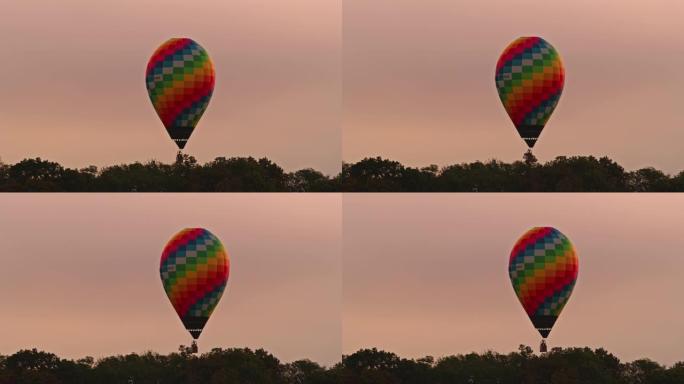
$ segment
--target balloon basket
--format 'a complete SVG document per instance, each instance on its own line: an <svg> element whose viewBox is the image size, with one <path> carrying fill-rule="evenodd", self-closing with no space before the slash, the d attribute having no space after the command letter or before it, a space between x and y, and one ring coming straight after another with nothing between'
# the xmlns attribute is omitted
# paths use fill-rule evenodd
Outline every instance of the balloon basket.
<svg viewBox="0 0 684 384"><path fill-rule="evenodd" d="M198 348L197 344L195 340L193 340L191 346L191 352L194 354L198 353Z"/></svg>
<svg viewBox="0 0 684 384"><path fill-rule="evenodd" d="M546 340L544 339L542 339L540 346L540 353L546 353L547 351L547 347Z"/></svg>

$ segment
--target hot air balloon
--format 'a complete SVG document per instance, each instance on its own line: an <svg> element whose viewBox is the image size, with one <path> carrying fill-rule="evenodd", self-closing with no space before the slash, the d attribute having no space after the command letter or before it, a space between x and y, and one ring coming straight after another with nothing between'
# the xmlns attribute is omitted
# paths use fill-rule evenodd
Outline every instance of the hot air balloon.
<svg viewBox="0 0 684 384"><path fill-rule="evenodd" d="M500 56L496 66L495 82L499 96L507 112L521 137L526 143L530 149L534 146L560 98L564 85L564 68L560 56L553 46L540 37L521 37L511 43Z"/></svg>
<svg viewBox="0 0 684 384"><path fill-rule="evenodd" d="M160 268L160 274L164 289L171 303L185 327L193 338L192 349L197 352L196 341L202 332L204 327L223 294L228 280L230 265L229 258L220 240L208 230L201 228L186 228L174 235L166 245L161 255Z"/></svg>
<svg viewBox="0 0 684 384"><path fill-rule="evenodd" d="M195 127L209 104L215 84L215 76L213 64L206 51L198 43L188 38L172 38L161 45L154 53L148 62L146 74L146 84L149 96L154 107L169 134L180 150L184 148Z"/></svg>
<svg viewBox="0 0 684 384"><path fill-rule="evenodd" d="M541 352L546 352L546 345L545 340L549 335L558 317L569 299L576 282L578 274L578 258L571 242L566 236L556 229L551 227L535 227L526 232L516 243L511 251L508 270L511 282L518 298L533 324L542 336Z"/></svg>

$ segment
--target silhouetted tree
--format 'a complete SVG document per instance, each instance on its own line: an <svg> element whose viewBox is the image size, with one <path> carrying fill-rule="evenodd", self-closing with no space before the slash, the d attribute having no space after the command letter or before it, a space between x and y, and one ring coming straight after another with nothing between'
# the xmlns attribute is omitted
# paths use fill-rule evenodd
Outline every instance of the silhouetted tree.
<svg viewBox="0 0 684 384"><path fill-rule="evenodd" d="M405 166L398 162L378 157L364 159L356 163L343 163L341 172L332 178L311 168L288 173L267 158L256 159L251 157L218 158L204 164L199 164L193 156L179 153L174 164L166 164L155 161L110 166L99 169L93 166L80 169L71 169L39 158L23 160L13 165L0 163L0 191L39 191L160 192L439 192L646 192L684 191L684 171L673 177L653 168L645 168L629 172L607 157L597 158L590 156L560 156L544 164L539 163L531 152L527 152L521 161L506 163L496 160L449 165L441 168L435 165L420 168Z"/></svg>
<svg viewBox="0 0 684 384"><path fill-rule="evenodd" d="M684 362L677 363L668 368L645 358L622 364L618 358L602 349L578 348L555 348L547 353L535 355L530 347L521 345L518 351L506 354L489 351L481 354L474 353L443 357L436 360L430 356L416 359L402 358L393 353L375 349L363 349L345 357L333 367L327 368L309 360L302 360L284 364L266 351L243 348L224 349L218 348L200 355L193 355L188 347L181 346L178 353L163 355L151 352L107 357L95 361L89 357L73 361L60 358L53 354L34 350L23 350L9 356L0 356L0 384L67 383L88 383L117 384L131 381L137 384L194 384L203 383L278 384L441 384L453 383L496 384L681 384L684 377Z"/></svg>
<svg viewBox="0 0 684 384"><path fill-rule="evenodd" d="M334 192L339 190L339 187L335 181L332 181L326 176L320 172L313 169L305 169L294 172L288 181L288 191L299 192Z"/></svg>
<svg viewBox="0 0 684 384"><path fill-rule="evenodd" d="M662 172L653 168L645 168L629 173L627 177L627 182L629 186L630 190L638 192L662 192L673 191L675 182Z"/></svg>
<svg viewBox="0 0 684 384"><path fill-rule="evenodd" d="M367 192L390 192L429 191L434 189L435 169L431 167L422 169L408 168L395 161L386 160L379 157L374 158L366 158L354 164L343 164L341 176L342 191Z"/></svg>
<svg viewBox="0 0 684 384"><path fill-rule="evenodd" d="M8 182L9 178L9 165L5 164L0 160L0 185L4 185Z"/></svg>

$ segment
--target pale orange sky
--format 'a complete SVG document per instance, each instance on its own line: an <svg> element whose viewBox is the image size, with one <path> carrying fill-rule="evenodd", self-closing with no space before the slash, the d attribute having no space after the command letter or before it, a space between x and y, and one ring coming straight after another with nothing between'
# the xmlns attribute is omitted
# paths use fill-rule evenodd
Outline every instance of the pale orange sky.
<svg viewBox="0 0 684 384"><path fill-rule="evenodd" d="M46 158L71 167L98 166L153 159L172 162L177 150L157 116L149 100L144 81L146 63L159 44L172 37L190 36L207 49L216 67L216 88L211 102L185 150L204 162L219 156L244 156L267 157L289 170L311 167L333 175L339 171L341 157L340 120L341 98L341 2L337 0L237 0L233 1L133 0L111 1L66 0L58 2L31 0L3 0L0 16L0 43L4 53L0 62L0 159L12 163L31 156Z"/></svg>
<svg viewBox="0 0 684 384"><path fill-rule="evenodd" d="M496 0L346 0L343 4L343 60L344 94L343 157L345 161L356 161L367 156L385 156L413 166L442 165L494 158L509 161L521 159L526 147L515 130L500 102L494 84L495 63L503 49L516 37L534 35L545 37L559 52L566 67L566 83L562 99L533 151L541 160L549 160L561 155L608 155L629 170L651 165L671 173L684 170L684 154L680 144L684 139L684 111L682 104L684 45L682 40L681 17L684 13L684 2L677 0L632 1L614 0L591 1L525 0L510 1Z"/></svg>
<svg viewBox="0 0 684 384"><path fill-rule="evenodd" d="M159 277L159 261L162 249L171 236L184 227L201 226L207 228L220 238L231 258L231 273L226 291L199 340L200 352L216 347L239 347L264 348L283 361L306 358L328 365L339 362L341 354L341 195L272 194L188 195L162 194L94 194L46 195L3 195L0 201L0 301L3 305L0 354L11 354L22 348L39 348L65 357L102 356L151 350L162 353L175 352L180 344L188 345L192 340L167 299Z"/></svg>
<svg viewBox="0 0 684 384"><path fill-rule="evenodd" d="M504 353L516 350L519 344L530 345L537 350L541 339L519 303L510 282L507 268L510 251L519 236L533 226L554 226L569 237L578 252L580 266L579 275L573 294L550 336L548 345L603 347L625 361L645 357L667 364L684 360L684 309L681 298L684 287L684 238L680 235L684 224L684 195L546 194L348 194L343 197L344 264L343 351L350 353L364 347L378 347L406 357L437 356L491 350Z"/></svg>

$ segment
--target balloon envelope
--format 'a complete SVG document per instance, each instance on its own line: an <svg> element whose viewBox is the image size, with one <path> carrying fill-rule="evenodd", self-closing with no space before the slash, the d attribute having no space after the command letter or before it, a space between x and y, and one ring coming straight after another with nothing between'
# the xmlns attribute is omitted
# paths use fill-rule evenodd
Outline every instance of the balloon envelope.
<svg viewBox="0 0 684 384"><path fill-rule="evenodd" d="M229 273L229 258L219 239L206 229L200 228L189 228L181 231L172 237L163 250L160 263L160 273L163 286L170 301L179 316L185 327L195 339L199 337L205 325L219 301L227 284Z"/></svg>
<svg viewBox="0 0 684 384"><path fill-rule="evenodd" d="M495 78L496 85L499 96L504 106L520 135L530 148L534 146L541 132L557 105L563 89L565 76L564 69L560 56L553 46L540 37L521 37L510 44L504 51L497 62Z"/></svg>
<svg viewBox="0 0 684 384"><path fill-rule="evenodd" d="M184 148L197 123L206 109L212 96L215 83L215 74L213 65L206 51L198 43L188 38L172 38L161 45L154 53L148 62L146 74L146 83L149 96L156 111L171 137L180 149Z"/></svg>
<svg viewBox="0 0 684 384"><path fill-rule="evenodd" d="M528 231L517 241L510 254L509 267L509 276L516 294L533 324L543 337L547 337L569 298L575 285L578 274L578 258L574 248L569 239L555 228L547 227L535 227Z"/></svg>

